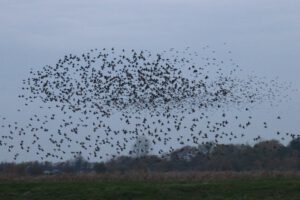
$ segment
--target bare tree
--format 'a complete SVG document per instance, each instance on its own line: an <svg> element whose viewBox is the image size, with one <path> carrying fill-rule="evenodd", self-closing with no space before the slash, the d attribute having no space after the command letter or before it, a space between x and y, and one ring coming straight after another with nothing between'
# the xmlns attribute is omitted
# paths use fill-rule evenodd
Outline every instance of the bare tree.
<svg viewBox="0 0 300 200"><path fill-rule="evenodd" d="M198 145L198 151L204 155L206 155L206 156L212 153L214 149L215 149L217 145L214 141L209 141L211 142L206 142Z"/></svg>
<svg viewBox="0 0 300 200"><path fill-rule="evenodd" d="M137 137L132 149L132 154L137 158L139 158L144 157L149 154L150 146L151 145L149 140L145 137L147 136L142 135Z"/></svg>

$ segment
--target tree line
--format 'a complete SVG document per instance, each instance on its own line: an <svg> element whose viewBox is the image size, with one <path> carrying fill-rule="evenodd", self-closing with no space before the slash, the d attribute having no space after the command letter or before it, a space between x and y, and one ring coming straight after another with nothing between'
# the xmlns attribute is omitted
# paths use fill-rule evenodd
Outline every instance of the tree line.
<svg viewBox="0 0 300 200"><path fill-rule="evenodd" d="M99 173L112 173L117 172L121 173L142 171L143 172L198 171L242 171L265 170L300 170L300 138L296 138L286 146L275 140L262 141L252 146L244 144L217 144L212 142L208 142L197 147L187 146L175 150L168 155L163 156L149 155L148 148L150 147L146 144L141 144L140 139L137 141L140 145L134 145L132 150L133 154L130 156L122 156L114 158L106 162L89 162L81 156L75 158L67 161L58 163L44 162L2 163L0 163L0 174L29 175L35 176L39 175L43 175L75 173L88 173L92 172Z"/></svg>

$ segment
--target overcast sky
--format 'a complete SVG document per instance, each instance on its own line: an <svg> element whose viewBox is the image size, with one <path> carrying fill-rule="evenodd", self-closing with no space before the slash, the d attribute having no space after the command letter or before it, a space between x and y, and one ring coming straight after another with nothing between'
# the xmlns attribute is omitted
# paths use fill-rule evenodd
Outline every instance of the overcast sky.
<svg viewBox="0 0 300 200"><path fill-rule="evenodd" d="M246 70L253 71L257 74L272 78L278 76L283 81L291 81L294 88L300 88L300 67L299 63L300 49L300 1L296 0L161 0L63 0L51 0L46 1L34 0L19 1L13 0L0 0L0 115L19 119L23 117L14 111L19 103L17 97L22 79L27 78L30 68L39 68L49 64L55 64L58 59L68 53L81 53L93 48L113 47L131 49L131 48L146 49L153 51L159 51L173 47L182 49L188 46L196 50L208 44L217 50L226 42L236 62ZM294 98L287 104L280 106L280 111L291 116L291 122L285 126L300 131L298 125L300 121L300 94L290 94Z"/></svg>

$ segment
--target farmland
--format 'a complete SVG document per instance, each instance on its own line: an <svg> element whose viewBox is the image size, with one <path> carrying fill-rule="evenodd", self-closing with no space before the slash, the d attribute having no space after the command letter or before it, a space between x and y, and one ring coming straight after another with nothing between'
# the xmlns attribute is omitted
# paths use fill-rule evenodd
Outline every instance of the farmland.
<svg viewBox="0 0 300 200"><path fill-rule="evenodd" d="M118 174L102 176L91 175L38 177L8 178L1 177L0 200L27 200L42 199L47 200L58 199L63 200L92 199L300 199L300 181L299 174L293 172L289 173L265 173L261 172L257 173L239 173L233 172L195 173L140 174L136 174L118 175Z"/></svg>

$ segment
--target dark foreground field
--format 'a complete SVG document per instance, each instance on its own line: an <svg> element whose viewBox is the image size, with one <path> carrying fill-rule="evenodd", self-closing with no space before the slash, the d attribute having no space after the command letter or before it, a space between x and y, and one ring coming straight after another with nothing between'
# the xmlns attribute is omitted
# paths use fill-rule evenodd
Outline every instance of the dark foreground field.
<svg viewBox="0 0 300 200"><path fill-rule="evenodd" d="M57 177L57 179L52 177L48 180L44 178L16 180L10 181L6 180L2 180L0 186L0 200L33 200L37 199L48 200L56 199L63 200L74 200L123 199L186 199L281 199L300 199L300 180L298 177L280 176L256 176L252 177L243 175L241 176L236 175L225 178L222 174L216 178L206 176L206 178L191 181L179 179L178 180L166 179L157 180L149 179L144 181L138 180L129 180L127 181L115 178L114 180L96 180L95 178L71 177Z"/></svg>

